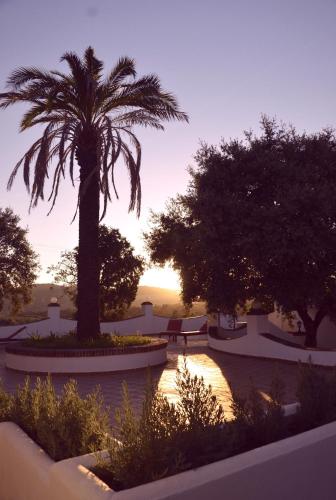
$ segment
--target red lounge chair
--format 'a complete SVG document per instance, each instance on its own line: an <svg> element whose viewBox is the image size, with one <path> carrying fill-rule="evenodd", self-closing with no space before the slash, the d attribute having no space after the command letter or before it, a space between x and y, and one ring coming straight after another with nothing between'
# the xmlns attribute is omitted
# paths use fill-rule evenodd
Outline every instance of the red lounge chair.
<svg viewBox="0 0 336 500"><path fill-rule="evenodd" d="M159 336L161 337L163 335L168 335L168 336L169 341L172 336L172 340L176 342L177 340L177 336L182 333L181 332L182 324L182 319L171 319L168 321L167 330L164 332L160 332Z"/></svg>
<svg viewBox="0 0 336 500"><path fill-rule="evenodd" d="M181 332L181 336L182 334L184 338L185 345L187 345L187 341L188 337L192 336L203 335L207 333L207 320L201 327L199 330L193 331L185 331Z"/></svg>

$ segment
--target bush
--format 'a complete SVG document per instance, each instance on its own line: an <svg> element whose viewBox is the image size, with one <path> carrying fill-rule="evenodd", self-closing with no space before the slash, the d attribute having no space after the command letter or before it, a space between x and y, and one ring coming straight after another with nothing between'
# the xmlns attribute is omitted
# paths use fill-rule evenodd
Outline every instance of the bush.
<svg viewBox="0 0 336 500"><path fill-rule="evenodd" d="M123 385L123 403L121 409L116 412L116 425L108 448L109 460L105 461L100 458L95 471L115 489L128 488L177 473L190 468L192 464L191 459L204 454L204 445L213 429L223 422L223 410L212 393L211 387L206 387L203 378L191 377L185 365L183 370L177 374L177 389L181 400L175 405L169 402L167 398L154 388L150 380L147 386L141 414L138 418L134 412L129 398L127 386Z"/></svg>
<svg viewBox="0 0 336 500"><path fill-rule="evenodd" d="M336 419L336 371L329 373L310 365L300 365L299 376L297 391L297 399L300 404L297 416L298 421L297 425L303 430L318 426Z"/></svg>
<svg viewBox="0 0 336 500"><path fill-rule="evenodd" d="M283 385L279 379L274 378L271 384L270 395L269 399L264 399L254 386L251 386L250 393L248 398L243 398L231 389L232 397L231 407L233 419L228 437L230 441L230 453L233 454L261 446L270 442L278 440L286 436L286 431L284 415L282 408L284 388Z"/></svg>
<svg viewBox="0 0 336 500"><path fill-rule="evenodd" d="M116 426L108 447L109 458L104 460L99 455L97 467L93 470L115 490L132 487L221 459L243 451L252 445L259 446L282 435L284 415L281 409L279 384L274 384L274 397L263 405L255 390L251 391L250 399L244 400L234 394L232 405L235 419L231 421L225 419L224 410L213 393L211 386L206 386L202 377L191 376L185 362L183 369L177 373L176 383L179 400L176 404L169 403L168 399L153 387L152 383L148 384L140 417L136 416L131 404L126 384L123 389L123 406L116 414Z"/></svg>
<svg viewBox="0 0 336 500"><path fill-rule="evenodd" d="M174 405L155 388L149 376L141 413L138 417L132 407L126 383L123 387L123 405L116 413L116 425L110 430L108 414L104 407L99 389L82 399L78 393L76 382L71 380L65 385L61 394L56 394L50 377L44 380L38 378L33 388L29 378L10 396L0 384L0 421L11 420L21 426L53 459L58 460L96 451L98 460L94 472L116 490L132 487L222 459L266 444L336 419L336 371L327 374L311 365L301 367L297 392L300 408L297 415L285 419L282 409L283 389L282 383L277 379L272 382L269 400L265 400L255 388L251 387L249 396L245 399L233 392L230 418L226 420L223 409L210 387L206 385L202 377L191 376L185 362L182 370L177 372L177 391L180 399ZM98 451L108 449L108 458L104 460Z"/></svg>
<svg viewBox="0 0 336 500"><path fill-rule="evenodd" d="M119 335L103 334L96 338L90 339L83 339L79 340L74 331L69 333L70 334L62 335L51 334L47 337L41 337L38 335L32 335L29 339L25 339L22 343L25 347L42 348L57 348L62 349L85 348L122 348L132 346L140 346L149 344L152 340L148 337L138 335L120 336Z"/></svg>
<svg viewBox="0 0 336 500"><path fill-rule="evenodd" d="M102 397L98 389L84 398L79 397L76 381L72 380L65 384L61 395L56 394L50 377L44 380L38 378L33 388L28 376L23 385L18 387L14 396L9 395L1 388L0 393L0 420L4 421L9 420L17 424L55 460L60 460L80 455L102 449L106 445L107 435L110 431L108 412L104 407Z"/></svg>
<svg viewBox="0 0 336 500"><path fill-rule="evenodd" d="M11 414L13 403L13 396L7 393L4 389L1 380L0 381L0 422L3 421L9 420Z"/></svg>

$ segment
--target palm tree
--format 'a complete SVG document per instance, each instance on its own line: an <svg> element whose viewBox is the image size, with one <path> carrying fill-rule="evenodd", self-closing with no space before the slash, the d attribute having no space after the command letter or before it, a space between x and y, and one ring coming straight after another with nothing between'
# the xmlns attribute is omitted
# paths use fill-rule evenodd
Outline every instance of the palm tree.
<svg viewBox="0 0 336 500"><path fill-rule="evenodd" d="M52 210L58 194L61 179L65 177L67 166L73 186L75 179L75 160L79 166L78 210L79 214L78 297L78 320L77 331L79 338L92 338L99 335L99 285L98 232L99 220L103 218L112 192L118 197L114 177L114 168L119 157L123 160L129 172L131 188L129 210L136 210L139 216L141 200L140 170L141 158L141 146L133 131L133 125L141 125L163 130L162 120L175 120L188 121L187 115L180 111L175 97L170 93L163 91L157 75L148 75L136 80L135 61L126 57L120 59L107 77L103 77L103 63L95 57L93 49L89 46L82 60L74 53L65 53L61 59L67 63L71 72L67 74L57 71L44 71L34 67L16 69L8 79L8 92L0 94L0 108L5 108L18 102L28 102L30 107L21 120L21 132L36 125L46 124L43 134L29 149L16 165L9 179L8 186L9 190L18 171L22 166L24 182L31 195L31 206L36 206L39 200L44 198L45 182L53 168L52 187L49 198ZM104 202L100 215L100 196Z"/></svg>

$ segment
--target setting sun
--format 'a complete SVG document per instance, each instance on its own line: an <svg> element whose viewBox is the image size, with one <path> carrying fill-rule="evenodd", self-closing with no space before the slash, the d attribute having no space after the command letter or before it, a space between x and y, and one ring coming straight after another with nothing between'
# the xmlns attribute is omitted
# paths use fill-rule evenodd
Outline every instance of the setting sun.
<svg viewBox="0 0 336 500"><path fill-rule="evenodd" d="M140 285L155 286L153 287L167 288L175 290L180 290L180 284L179 277L178 273L171 268L171 267L166 265L165 267L152 267L146 271L140 280Z"/></svg>

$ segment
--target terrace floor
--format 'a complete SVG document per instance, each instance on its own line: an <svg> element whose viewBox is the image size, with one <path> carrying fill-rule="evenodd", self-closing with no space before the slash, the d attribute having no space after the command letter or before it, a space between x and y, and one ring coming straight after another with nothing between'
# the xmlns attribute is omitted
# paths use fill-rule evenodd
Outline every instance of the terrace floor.
<svg viewBox="0 0 336 500"><path fill-rule="evenodd" d="M285 403L295 402L295 392L298 369L297 365L262 359L250 358L218 352L209 348L206 341L198 340L190 340L187 346L176 344L168 344L168 361L166 365L152 368L151 372L153 381L157 383L162 392L173 402L177 399L175 384L177 367L182 367L185 353L188 368L192 374L203 376L206 384L211 384L214 392L218 397L229 413L229 405L230 393L229 382L235 391L244 396L248 394L252 384L264 395L268 395L272 379L276 376L282 380L285 386ZM122 384L124 380L127 384L131 400L136 411L140 409L147 378L147 370L141 369L133 371L98 374L60 375L52 375L53 381L57 391L60 391L65 382L70 378L74 378L78 381L79 391L83 395L93 390L97 385L101 386L102 391L106 404L111 405L112 410L120 405L122 397ZM0 346L0 377L6 390L13 391L17 384L21 384L25 378L25 374L7 369L4 365L4 348Z"/></svg>

